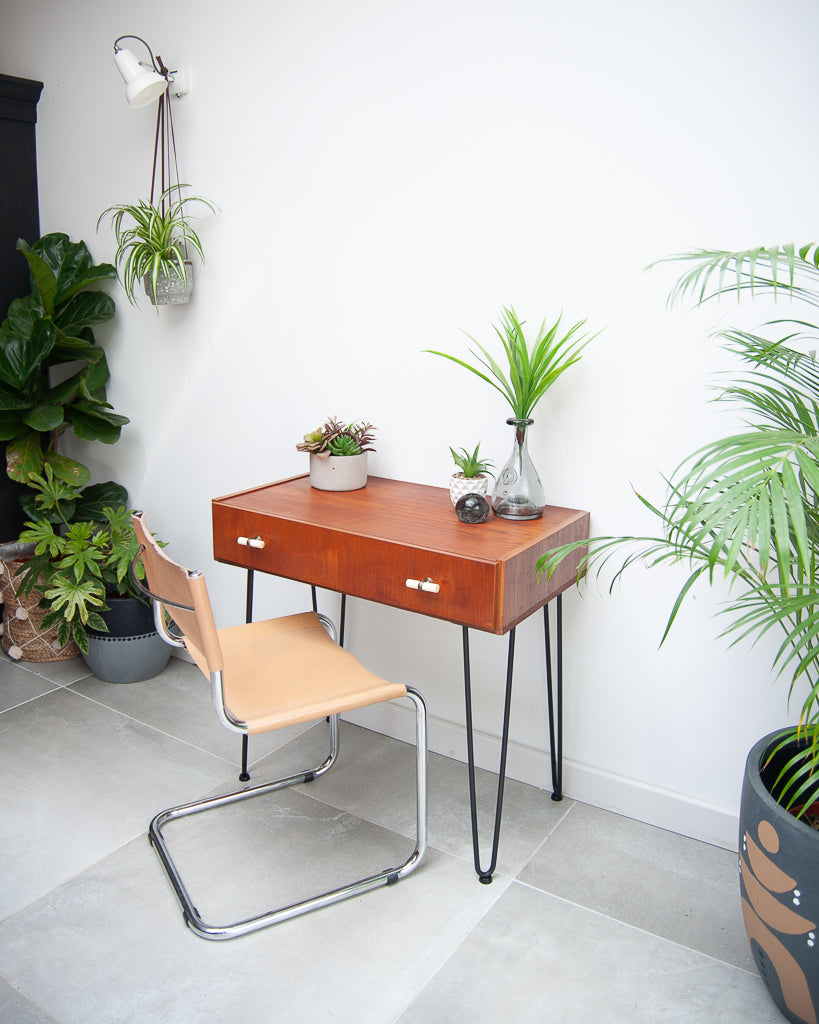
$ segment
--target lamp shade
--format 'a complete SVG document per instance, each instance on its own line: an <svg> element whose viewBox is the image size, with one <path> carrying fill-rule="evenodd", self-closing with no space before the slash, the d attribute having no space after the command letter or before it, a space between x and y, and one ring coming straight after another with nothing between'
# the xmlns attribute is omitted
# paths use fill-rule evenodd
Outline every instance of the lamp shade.
<svg viewBox="0 0 819 1024"><path fill-rule="evenodd" d="M126 97L131 107L135 109L143 106L158 98L168 88L168 81L155 71L140 63L130 50L123 48L115 51L115 62L126 85Z"/></svg>

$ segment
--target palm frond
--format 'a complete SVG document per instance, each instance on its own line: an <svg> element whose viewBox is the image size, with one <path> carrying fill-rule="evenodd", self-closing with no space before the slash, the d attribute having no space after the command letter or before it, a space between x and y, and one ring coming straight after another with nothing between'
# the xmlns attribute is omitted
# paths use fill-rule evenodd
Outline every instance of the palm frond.
<svg viewBox="0 0 819 1024"><path fill-rule="evenodd" d="M819 347L819 327L805 320L780 319L764 325L767 332L778 331L778 339L731 328L718 333L722 346L740 360L740 370L717 388L716 400L736 403L745 414L748 428L705 445L682 461L667 480L665 501L658 505L640 498L662 527L658 537L604 537L550 551L538 563L539 572L550 575L570 552L585 546L580 574L600 572L610 564L617 566L612 585L633 563L684 565L688 571L673 603L663 640L697 581L723 579L730 585L719 616L725 624L720 635L734 643L757 640L775 630L781 635L773 662L775 670L789 678L789 697L801 693L799 734L808 738L809 768L792 783L790 800L819 791L819 446L819 372L814 353L797 350L795 343ZM761 247L740 252L697 250L673 258L689 266L671 291L671 304L691 296L698 305L720 295L779 294L819 307L819 244Z"/></svg>
<svg viewBox="0 0 819 1024"><path fill-rule="evenodd" d="M771 294L777 298L782 292L813 306L819 306L819 244L808 243L799 247L790 243L771 247L762 246L737 252L701 249L669 256L650 265L652 267L668 262L694 264L691 268L678 279L669 294L669 305L673 306L686 299L693 299L695 306L714 298L734 293L739 301L745 292L752 294Z"/></svg>

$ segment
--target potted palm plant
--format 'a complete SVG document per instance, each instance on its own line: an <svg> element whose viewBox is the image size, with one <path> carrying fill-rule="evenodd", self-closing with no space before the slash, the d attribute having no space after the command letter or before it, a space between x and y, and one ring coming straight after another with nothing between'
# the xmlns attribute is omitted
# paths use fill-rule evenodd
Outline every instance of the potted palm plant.
<svg viewBox="0 0 819 1024"><path fill-rule="evenodd" d="M320 490L337 491L355 490L364 487L367 481L368 452L374 451L373 424L357 421L346 424L331 417L320 427L304 435L303 440L296 445L297 450L310 454L310 481L312 486Z"/></svg>
<svg viewBox="0 0 819 1024"><path fill-rule="evenodd" d="M512 453L497 477L491 500L492 510L498 517L515 520L528 520L540 517L546 504L545 494L538 474L528 453L527 429L533 423L532 414L545 393L566 370L580 359L583 349L594 337L581 333L586 321L580 321L564 332L561 328L561 317L548 328L545 320L530 345L525 336L524 324L511 306L503 309L500 325L494 327L502 348L506 368L494 358L488 349L467 334L477 348L469 350L476 363L470 363L454 355L434 350L426 351L452 361L473 373L500 393L509 404L513 415L505 422L514 428L515 435Z"/></svg>
<svg viewBox="0 0 819 1024"><path fill-rule="evenodd" d="M203 261L204 255L198 234L188 221L186 210L189 204L199 203L216 213L217 208L208 200L198 196L182 195L181 190L190 186L174 184L163 191L156 203L144 200L108 207L99 217L97 227L105 217L110 215L117 244L115 259L127 297L132 304L136 304L136 290L140 281L153 305L188 303L193 285L193 265L189 254L194 253Z"/></svg>
<svg viewBox="0 0 819 1024"><path fill-rule="evenodd" d="M492 475L489 469L492 465L491 461L479 457L479 443L471 454L464 447L457 451L450 446L450 451L457 470L450 477L449 489L452 505L456 505L459 499L467 494L476 494L485 495L488 489L489 479Z"/></svg>
<svg viewBox="0 0 819 1024"><path fill-rule="evenodd" d="M724 576L732 584L723 613L728 623L723 633L738 640L778 631L781 638L773 667L790 679L789 695L802 695L798 725L779 729L761 738L748 755L741 799L739 849L742 911L752 952L774 1001L789 1021L816 1022L819 1009L819 972L816 967L816 933L819 920L819 692L819 369L815 360L819 328L801 319L772 321L758 334L730 328L719 332L722 344L739 358L743 371L720 392L720 398L738 402L750 414L748 429L717 440L694 452L670 477L665 502L656 505L640 497L660 526L656 536L593 538L581 562L581 572L616 558L619 573L636 561L646 564L682 563L690 571L671 609L667 634L684 599L698 580ZM813 244L798 248L792 245L735 252L698 250L674 258L690 265L672 291L672 301L692 294L698 304L732 291L739 297L786 294L811 306L819 305L819 247ZM576 544L550 551L537 564L542 573L551 573Z"/></svg>
<svg viewBox="0 0 819 1024"><path fill-rule="evenodd" d="M19 504L29 477L49 466L56 477L80 487L89 482L91 473L85 466L57 451L61 436L70 429L81 440L97 440L107 444L115 443L128 419L114 412L107 400L106 387L110 377L104 350L96 345L93 328L114 318L116 307L113 298L94 286L116 277L115 268L109 264L95 264L85 242L72 242L66 234L52 232L30 245L19 239L17 248L30 266L31 294L11 302L7 317L0 325L0 443L5 444L5 472L2 477L21 486L16 494L2 494L0 540L16 541L24 519ZM61 379L51 380L52 368L62 370Z"/></svg>
<svg viewBox="0 0 819 1024"><path fill-rule="evenodd" d="M85 510L79 490L56 478L48 466L44 476L34 476L30 484L36 491L37 515L21 534L21 541L34 547L19 576L18 595L39 592L43 628L56 627L58 643L63 646L73 639L93 674L107 682L127 683L154 677L167 663L171 650L156 632L151 605L145 602L131 578L132 566L139 579L145 576L137 556L138 547L129 512L123 504L117 507L105 506L99 519L79 518Z"/></svg>

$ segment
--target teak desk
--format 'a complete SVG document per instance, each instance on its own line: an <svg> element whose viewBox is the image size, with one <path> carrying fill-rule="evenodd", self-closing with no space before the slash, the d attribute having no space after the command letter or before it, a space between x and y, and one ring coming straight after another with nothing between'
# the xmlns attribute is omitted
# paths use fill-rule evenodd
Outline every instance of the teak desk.
<svg viewBox="0 0 819 1024"><path fill-rule="evenodd" d="M307 476L299 476L212 500L215 560L248 569L247 618L252 618L253 572L260 571L312 585L326 589L342 594L341 642L346 594L449 621L462 626L470 801L475 867L481 881L490 882L496 866L505 775L516 625L543 607L546 657L553 800L562 799L562 592L576 581L580 554L565 560L550 581L538 579L535 563L542 554L558 545L589 538L589 512L549 506L538 520L511 522L491 516L484 524L466 525L456 517L446 489L369 476L366 488L345 493L312 489ZM475 782L468 628L509 635L505 702L492 857L487 869L480 866ZM556 688L553 681L549 604L554 598L557 612Z"/></svg>

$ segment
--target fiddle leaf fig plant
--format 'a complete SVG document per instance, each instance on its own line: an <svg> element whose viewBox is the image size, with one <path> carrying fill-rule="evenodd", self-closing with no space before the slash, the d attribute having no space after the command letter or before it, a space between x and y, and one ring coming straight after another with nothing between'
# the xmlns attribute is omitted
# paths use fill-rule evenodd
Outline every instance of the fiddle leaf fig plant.
<svg viewBox="0 0 819 1024"><path fill-rule="evenodd" d="M56 476L81 487L91 478L86 466L56 451L61 437L68 429L83 440L116 443L128 418L114 413L106 398L106 386L110 376L104 351L96 345L93 329L115 317L116 305L108 294L92 286L116 278L115 268L109 264L95 264L85 242L72 242L66 234L51 233L30 246L22 239L16 245L30 269L31 294L12 301L6 318L0 325L0 442L5 442L8 477L22 484L49 465Z"/></svg>

